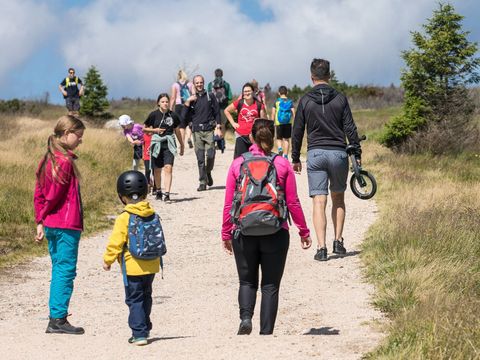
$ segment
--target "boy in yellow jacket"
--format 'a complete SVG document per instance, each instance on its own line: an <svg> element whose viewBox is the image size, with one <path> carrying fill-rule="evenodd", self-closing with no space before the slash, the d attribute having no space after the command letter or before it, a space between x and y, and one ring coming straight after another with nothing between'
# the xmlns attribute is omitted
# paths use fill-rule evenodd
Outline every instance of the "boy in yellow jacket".
<svg viewBox="0 0 480 360"><path fill-rule="evenodd" d="M103 266L104 270L109 271L113 263L117 260L123 267L125 283L126 303L129 308L129 316L128 320L129 326L132 330L132 336L128 342L137 345L146 345L152 325L150 318L152 303L152 285L155 275L159 272L160 262L160 257L150 260L145 260L133 257L128 249L128 230L130 214L135 214L142 217L149 217L155 213L153 209L145 199L148 191L148 183L144 175L137 171L128 171L120 175L117 181L117 191L121 200L125 205L124 211L117 218L103 257L104 262Z"/></svg>

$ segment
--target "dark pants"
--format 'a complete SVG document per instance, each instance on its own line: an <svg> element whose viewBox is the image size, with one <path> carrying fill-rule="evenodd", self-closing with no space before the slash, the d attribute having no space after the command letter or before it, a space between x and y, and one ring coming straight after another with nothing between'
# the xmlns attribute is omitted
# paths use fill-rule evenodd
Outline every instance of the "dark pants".
<svg viewBox="0 0 480 360"><path fill-rule="evenodd" d="M152 328L152 324L150 320L150 316L152 305L152 285L155 274L147 274L149 275L131 276L127 275L128 286L125 286L126 299L125 301L129 308L129 314L128 323L134 337L147 337Z"/></svg>
<svg viewBox="0 0 480 360"><path fill-rule="evenodd" d="M272 334L274 328L278 307L278 302L279 288L285 265L289 244L289 234L287 230L283 229L275 234L267 236L246 236L240 235L232 241L240 284L238 298L240 310L240 320L251 319L253 315L256 299L256 294L258 287L259 265L262 271L261 290L262 293L260 315L260 334Z"/></svg>
<svg viewBox="0 0 480 360"><path fill-rule="evenodd" d="M215 157L214 130L210 131L199 131L193 132L194 148L196 154L198 167L199 171L199 182L206 185L207 181L207 173L209 173L213 170Z"/></svg>
<svg viewBox="0 0 480 360"><path fill-rule="evenodd" d="M244 153L249 151L250 146L252 146L252 144L248 136L240 136L236 138L235 144L234 155L234 159L235 159L240 156Z"/></svg>

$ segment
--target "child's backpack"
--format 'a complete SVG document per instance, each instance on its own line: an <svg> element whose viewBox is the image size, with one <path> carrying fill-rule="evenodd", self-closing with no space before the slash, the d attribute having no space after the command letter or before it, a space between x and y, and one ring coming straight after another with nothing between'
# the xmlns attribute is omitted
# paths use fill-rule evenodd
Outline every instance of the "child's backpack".
<svg viewBox="0 0 480 360"><path fill-rule="evenodd" d="M279 231L288 217L288 210L285 201L284 190L278 185L276 169L273 163L276 153L269 156L254 156L251 152L247 152L241 155L244 160L241 166L235 194L230 214L233 223L237 225L237 229L244 235L249 236L260 236L273 234Z"/></svg>
<svg viewBox="0 0 480 360"><path fill-rule="evenodd" d="M130 214L128 229L128 249L132 256L139 259L147 260L151 260L165 255L167 250L163 231L159 216L155 213L147 217L142 217L135 214Z"/></svg>
<svg viewBox="0 0 480 360"><path fill-rule="evenodd" d="M180 95L181 103L184 104L191 95L190 90L188 86L188 82L187 81L183 84L182 84L179 82L177 82L180 88Z"/></svg>
<svg viewBox="0 0 480 360"><path fill-rule="evenodd" d="M223 79L219 78L216 78L213 82L212 86L213 90L213 92L218 102L220 107L226 107L228 104L228 100L227 93Z"/></svg>
<svg viewBox="0 0 480 360"><path fill-rule="evenodd" d="M283 125L286 124L290 124L292 116L292 111L291 111L293 104L292 99L278 98L279 103L278 107L277 116L278 123Z"/></svg>

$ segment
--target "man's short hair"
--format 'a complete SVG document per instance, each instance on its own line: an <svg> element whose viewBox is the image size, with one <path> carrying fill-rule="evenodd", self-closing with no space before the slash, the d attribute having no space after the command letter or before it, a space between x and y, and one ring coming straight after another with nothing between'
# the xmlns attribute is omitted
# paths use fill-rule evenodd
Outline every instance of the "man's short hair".
<svg viewBox="0 0 480 360"><path fill-rule="evenodd" d="M68 69L68 72L72 71L75 72L75 69L71 67Z"/></svg>
<svg viewBox="0 0 480 360"><path fill-rule="evenodd" d="M196 78L201 78L204 83L204 77L202 75L198 74L194 76L192 80L194 83Z"/></svg>
<svg viewBox="0 0 480 360"><path fill-rule="evenodd" d="M310 68L312 78L316 80L329 80L330 76L330 64L328 60L320 59L313 59Z"/></svg>
<svg viewBox="0 0 480 360"><path fill-rule="evenodd" d="M219 68L218 68L214 71L215 77L223 77L223 70Z"/></svg>
<svg viewBox="0 0 480 360"><path fill-rule="evenodd" d="M280 86L278 90L279 94L282 95L287 95L288 91L287 87L285 86Z"/></svg>

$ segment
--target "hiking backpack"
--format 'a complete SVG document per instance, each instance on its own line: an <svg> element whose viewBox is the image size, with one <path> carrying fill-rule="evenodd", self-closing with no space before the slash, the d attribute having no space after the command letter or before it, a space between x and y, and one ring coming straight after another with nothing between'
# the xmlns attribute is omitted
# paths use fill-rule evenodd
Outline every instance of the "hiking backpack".
<svg viewBox="0 0 480 360"><path fill-rule="evenodd" d="M188 86L188 82L187 81L183 84L182 84L179 82L176 83L179 85L180 91L180 95L181 103L184 104L190 96L191 95L190 90Z"/></svg>
<svg viewBox="0 0 480 360"><path fill-rule="evenodd" d="M139 259L150 260L163 256L167 252L164 235L159 216L155 213L147 217L142 217L135 214L130 214L128 229L128 249L132 256Z"/></svg>
<svg viewBox="0 0 480 360"><path fill-rule="evenodd" d="M268 156L254 156L251 152L247 152L241 155L244 160L240 168L240 172L230 214L233 223L237 225L237 229L242 235L251 236L261 236L274 234L280 230L283 224L288 218L288 210L285 201L284 190L278 185L276 169L274 165L275 154Z"/></svg>
<svg viewBox="0 0 480 360"><path fill-rule="evenodd" d="M227 89L226 91L225 84L223 80L223 79L216 78L213 82L212 86L213 92L218 102L220 107L225 106L225 108L228 104Z"/></svg>
<svg viewBox="0 0 480 360"><path fill-rule="evenodd" d="M291 99L279 98L278 100L279 102L277 114L277 119L279 124L283 125L288 124L290 123L292 116L292 112L291 110L293 103Z"/></svg>

